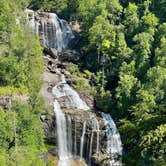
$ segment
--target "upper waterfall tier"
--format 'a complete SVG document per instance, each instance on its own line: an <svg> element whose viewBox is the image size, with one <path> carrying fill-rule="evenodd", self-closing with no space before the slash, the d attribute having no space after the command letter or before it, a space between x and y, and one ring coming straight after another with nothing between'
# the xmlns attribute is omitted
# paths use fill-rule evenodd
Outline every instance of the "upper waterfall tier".
<svg viewBox="0 0 166 166"><path fill-rule="evenodd" d="M37 34L40 36L41 44L45 47L54 48L60 52L64 51L70 47L70 45L75 38L75 36L72 31L68 24L68 22L64 20L59 18L55 13L37 12L31 11L33 10L26 9L27 19L26 17L28 25L32 28L32 32Z"/></svg>

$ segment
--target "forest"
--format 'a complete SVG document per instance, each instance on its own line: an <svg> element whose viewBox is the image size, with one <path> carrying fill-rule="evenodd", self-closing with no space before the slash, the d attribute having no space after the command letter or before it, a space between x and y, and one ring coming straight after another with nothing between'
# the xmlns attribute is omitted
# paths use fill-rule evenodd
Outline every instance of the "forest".
<svg viewBox="0 0 166 166"><path fill-rule="evenodd" d="M95 104L95 109L111 114L115 120L121 136L124 151L122 160L124 165L129 166L166 166L166 60L166 0L0 0L0 96L15 96L20 95L22 100L16 101L11 104L7 111L0 108L0 166L42 166L46 165L43 160L39 157L42 152L46 151L44 140L45 136L40 119L44 102L41 96L40 91L42 84L42 74L44 65L42 58L42 48L40 44L38 36L32 34L30 29L27 25L24 10L27 8L37 11L37 10L57 13L60 17L70 21L74 20L79 22L81 26L80 36L81 40L77 46L84 54L84 58L77 64L80 72L85 70L93 74L93 80ZM28 103L23 100L28 96ZM17 20L19 17L19 25Z"/></svg>

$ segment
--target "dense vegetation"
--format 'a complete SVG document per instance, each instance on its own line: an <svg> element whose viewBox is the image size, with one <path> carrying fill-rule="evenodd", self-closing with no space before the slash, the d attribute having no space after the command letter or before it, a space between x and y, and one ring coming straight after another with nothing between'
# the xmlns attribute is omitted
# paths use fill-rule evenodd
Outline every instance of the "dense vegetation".
<svg viewBox="0 0 166 166"><path fill-rule="evenodd" d="M42 56L42 50L39 43L38 38L32 34L30 29L26 25L25 20L22 14L21 4L13 0L5 1L7 0L0 0L0 97L2 101L4 97L8 97L11 99L19 97L19 100L16 100L8 105L8 110L5 111L0 108L0 165L3 166L9 165L12 166L21 166L39 165L41 166L45 164L40 158L39 154L44 150L44 135L40 121L40 116L42 109L42 100L39 94L39 92L41 85L41 75L43 67ZM15 18L20 18L20 23L18 24Z"/></svg>
<svg viewBox="0 0 166 166"><path fill-rule="evenodd" d="M80 65L81 69L85 69L95 73L94 84L96 87L95 100L96 98L96 108L103 111L111 113L115 119L117 119L123 142L125 151L123 161L127 166L140 165L165 165L166 161L166 93L166 11L166 0L101 0L27 0L21 1L7 0L0 0L0 88L4 89L3 94L11 89L16 93L25 92L30 96L30 101L28 104L15 102L11 112L6 112L0 111L0 123L2 127L0 129L0 156L1 164L18 165L25 160L30 158L28 165L32 164L36 162L34 156L37 155L39 150L41 151L43 143L43 136L38 119L41 111L41 100L38 94L40 87L40 75L42 70L41 51L37 37L32 36L23 18L18 26L15 22L16 17L18 17L22 7L28 7L36 10L51 11L56 12L66 18L77 19L81 24L82 29L81 38L82 36L81 48L86 54L85 60ZM13 157L17 159L18 164L13 161ZM13 134L17 131L17 135Z"/></svg>
<svg viewBox="0 0 166 166"><path fill-rule="evenodd" d="M166 9L166 1L152 1L148 0L144 1L129 1L107 0L101 1L91 0L90 3L86 0L81 0L78 5L78 18L81 21L83 29L83 36L85 40L85 44L83 48L87 52L86 64L86 68L96 73L96 83L97 89L96 98L96 107L101 110L111 113L115 119L119 120L119 127L121 134L125 152L124 157L124 163L127 165L164 165L166 161L165 151L166 149L166 96L165 92L166 82L166 24L164 16Z"/></svg>
<svg viewBox="0 0 166 166"><path fill-rule="evenodd" d="M85 40L85 44L83 48L87 52L86 64L86 68L96 73L96 83L97 89L96 98L96 107L101 110L111 113L115 119L119 119L119 126L124 146L124 163L127 165L164 165L166 162L166 156L165 152L166 148L166 88L166 24L164 15L166 11L166 1L152 1L148 0L144 1L128 1L108 0L100 1L92 0L89 2L86 0L81 0L78 5L78 18L81 21L83 29L83 36Z"/></svg>

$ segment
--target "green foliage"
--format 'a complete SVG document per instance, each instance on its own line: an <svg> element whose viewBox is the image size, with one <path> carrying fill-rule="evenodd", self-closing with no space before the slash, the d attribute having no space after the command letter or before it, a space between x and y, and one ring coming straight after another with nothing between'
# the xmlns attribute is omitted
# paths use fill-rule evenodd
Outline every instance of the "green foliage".
<svg viewBox="0 0 166 166"><path fill-rule="evenodd" d="M100 6L98 6L98 2L95 0L90 0L92 1L86 0L80 0L79 3L78 9L79 19L81 20L82 26L86 29L88 29L93 23L94 18L95 20L96 15L99 15L101 11Z"/></svg>
<svg viewBox="0 0 166 166"><path fill-rule="evenodd" d="M35 10L41 9L43 11L53 11L59 13L60 13L66 9L67 7L67 2L69 1L65 0L31 0L30 5L31 8Z"/></svg>
<svg viewBox="0 0 166 166"><path fill-rule="evenodd" d="M111 0L113 1L108 0L104 0L106 7L106 9L109 13L109 17L112 23L116 23L114 22L119 21L120 17L122 14L123 7L120 5L119 0Z"/></svg>
<svg viewBox="0 0 166 166"><path fill-rule="evenodd" d="M73 65L68 68L67 69L71 74L76 76L79 72L78 66L77 65Z"/></svg>
<svg viewBox="0 0 166 166"><path fill-rule="evenodd" d="M127 45L126 40L125 42L125 37L123 33L117 33L116 40L115 48L114 53L116 55L116 59L120 61L120 62L126 60L126 59L130 59L130 58L132 51Z"/></svg>
<svg viewBox="0 0 166 166"><path fill-rule="evenodd" d="M0 109L0 126L1 124L0 133L0 145L1 149L4 149L5 151L5 148L8 148L10 143L13 141L14 133L14 120L13 118L15 113L14 112L10 112L4 113L2 109Z"/></svg>
<svg viewBox="0 0 166 166"><path fill-rule="evenodd" d="M111 92L109 91L105 91L103 87L98 87L96 91L94 92L96 104L96 108L105 112L111 113L109 112L111 112L111 108L113 105L112 97L111 96Z"/></svg>
<svg viewBox="0 0 166 166"><path fill-rule="evenodd" d="M156 48L155 52L155 56L154 61L155 65L160 65L158 66L165 67L166 65L166 38L161 38L160 45L160 47Z"/></svg>
<svg viewBox="0 0 166 166"><path fill-rule="evenodd" d="M9 165L13 166L20 165L36 165L45 166L44 162L39 158L39 154L44 150L44 136L41 123L40 122L40 114L42 110L42 100L39 94L41 86L41 76L43 68L42 54L42 50L40 46L38 38L32 34L29 27L28 28L24 21L20 21L20 24L16 24L16 18L22 17L22 10L28 3L28 1L17 1L11 0L3 1L5 0L0 0L0 40L1 38L0 47L1 48L0 55L0 94L2 97L8 95L16 96L19 95L26 95L31 100L27 101L23 104L19 101L15 103L12 101L10 109L5 111L0 109L0 155L1 165L5 166ZM26 18L21 18L24 20Z"/></svg>
<svg viewBox="0 0 166 166"><path fill-rule="evenodd" d="M80 79L79 81L79 78L76 82L75 81L73 85L74 87L77 91L83 92L89 89L90 89L90 88L86 79Z"/></svg>
<svg viewBox="0 0 166 166"><path fill-rule="evenodd" d="M140 147L143 147L142 154L140 155L145 156L147 155L148 157L148 153L155 153L156 155L150 158L154 163L160 162L158 163L163 164L166 162L165 155L165 151L164 153L166 146L165 140L166 138L166 125L164 124L159 126L154 130L152 130L147 133L147 135L143 136L140 144ZM155 156L159 156L159 158L158 158Z"/></svg>
<svg viewBox="0 0 166 166"><path fill-rule="evenodd" d="M151 34L154 34L155 27L156 27L158 23L158 18L152 13L150 13L146 15L141 18L142 23L142 27L144 31L146 31Z"/></svg>
<svg viewBox="0 0 166 166"><path fill-rule="evenodd" d="M92 27L90 28L89 33L89 37L90 43L91 45L99 47L99 50L112 49L113 49L113 48L115 44L115 38L116 34L114 28L114 26L113 25L109 23L109 20L101 15L97 17L96 18Z"/></svg>
<svg viewBox="0 0 166 166"><path fill-rule="evenodd" d="M73 82L73 87L77 90L81 92L83 92L87 90L90 90L91 88L89 85L89 83L87 79L90 79L92 74L90 71L86 70L82 72L80 72L77 65L72 65L72 66L68 68L68 70L73 77L76 81Z"/></svg>
<svg viewBox="0 0 166 166"><path fill-rule="evenodd" d="M134 36L133 40L136 44L134 45L135 57L137 71L137 75L140 76L141 76L145 73L146 73L147 70L150 66L149 67L151 51L152 43L154 40L153 36L151 34L144 32L142 33L140 33Z"/></svg>
<svg viewBox="0 0 166 166"><path fill-rule="evenodd" d="M135 33L136 33L137 30L139 25L139 19L138 12L138 8L135 4L129 3L128 7L124 10L125 17L124 20L124 24L126 28L126 34L127 36L131 36Z"/></svg>
<svg viewBox="0 0 166 166"><path fill-rule="evenodd" d="M4 95L19 94L28 94L28 90L27 87L21 86L23 87L18 88L6 86L4 87L0 87L0 95Z"/></svg>

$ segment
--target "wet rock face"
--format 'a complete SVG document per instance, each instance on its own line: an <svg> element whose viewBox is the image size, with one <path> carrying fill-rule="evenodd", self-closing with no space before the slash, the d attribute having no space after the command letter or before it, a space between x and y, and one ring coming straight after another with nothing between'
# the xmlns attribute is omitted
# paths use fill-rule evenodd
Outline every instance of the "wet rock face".
<svg viewBox="0 0 166 166"><path fill-rule="evenodd" d="M44 48L43 53L48 55L55 59L57 59L62 62L69 62L76 63L80 61L80 60L83 56L81 53L75 50L67 50L63 52L58 52L56 49L52 48Z"/></svg>
<svg viewBox="0 0 166 166"><path fill-rule="evenodd" d="M70 28L74 31L78 33L82 32L81 31L81 28L79 23L76 21L71 21L69 24Z"/></svg>

